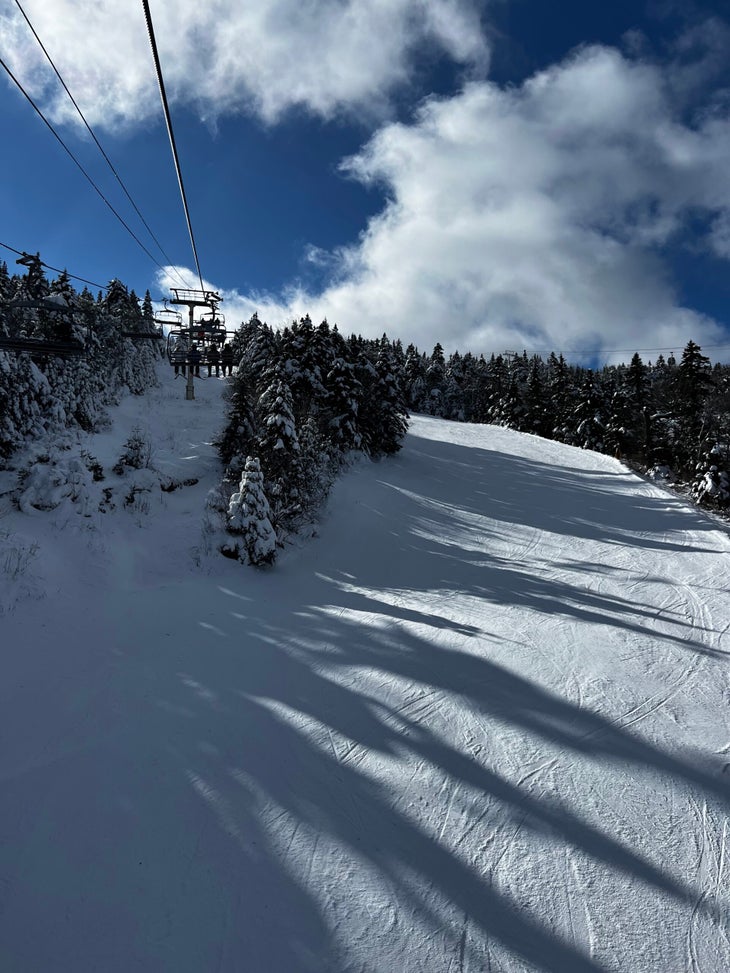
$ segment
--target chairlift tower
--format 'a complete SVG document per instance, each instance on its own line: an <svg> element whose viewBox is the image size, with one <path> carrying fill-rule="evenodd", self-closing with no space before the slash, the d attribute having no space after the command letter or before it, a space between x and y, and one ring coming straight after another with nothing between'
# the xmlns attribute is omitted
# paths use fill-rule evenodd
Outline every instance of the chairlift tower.
<svg viewBox="0 0 730 973"><path fill-rule="evenodd" d="M189 324L188 347L192 348L195 330L194 314L195 308L205 307L215 312L221 299L217 293L212 291L171 288L173 296L170 300L170 304L185 306L189 308ZM187 369L186 391L185 395L186 401L195 399L192 362Z"/></svg>

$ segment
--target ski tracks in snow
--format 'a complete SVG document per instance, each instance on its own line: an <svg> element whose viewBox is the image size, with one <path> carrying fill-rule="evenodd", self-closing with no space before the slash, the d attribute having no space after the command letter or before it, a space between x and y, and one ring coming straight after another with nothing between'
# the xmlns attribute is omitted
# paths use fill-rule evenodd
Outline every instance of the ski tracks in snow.
<svg viewBox="0 0 730 973"><path fill-rule="evenodd" d="M728 879L726 875L726 861L728 830L728 818L726 813L709 808L706 799L700 803L690 795L690 801L696 824L696 833L698 838L697 859L697 885L700 891L688 923L685 943L686 969L692 973L704 973L730 969L730 940L728 936L728 916L730 912L730 897L728 893Z"/></svg>
<svg viewBox="0 0 730 973"><path fill-rule="evenodd" d="M94 880L74 907L80 929L97 915L124 938L112 970L256 969L284 973L728 973L727 807L720 798L730 778L702 769L700 755L727 758L729 681L722 646L727 630L723 581L729 549L678 509L657 513L657 491L606 458L500 429L415 417L411 436L393 462L365 465L337 486L319 538L266 573L217 563L195 578L195 596L217 622L204 624L178 569L165 562L167 621L160 627L129 573L139 553L145 589L162 592L152 549L173 534L178 546L195 532L171 500L163 528L109 538L120 545L112 615L126 651L104 669L90 670L83 702L44 709L37 673L27 666L27 714L16 708L13 739L35 721L43 724L43 742L55 738L73 775L56 780L56 804L67 816L46 829L41 801L26 801L18 775L3 808L2 863L14 884L1 932L26 960L16 969L45 969L37 945L15 939L20 915L58 936L38 906L67 879L44 862L69 863ZM87 838L78 822L97 820L97 778L108 783L107 818L150 835L147 897L124 843L110 859L128 879L128 927L108 891L108 835L97 845L100 869L83 864ZM166 928L164 952L121 955L139 930ZM171 879L178 875L180 919L167 930ZM73 638L86 646L95 631L82 614ZM285 940L288 931L322 953L296 952ZM84 956L84 944L75 932L65 940L70 956ZM30 781L47 803L48 767ZM62 674L67 646L49 655ZM209 463L200 447L201 477ZM166 844L171 821L180 829ZM92 744L94 763L81 761Z"/></svg>

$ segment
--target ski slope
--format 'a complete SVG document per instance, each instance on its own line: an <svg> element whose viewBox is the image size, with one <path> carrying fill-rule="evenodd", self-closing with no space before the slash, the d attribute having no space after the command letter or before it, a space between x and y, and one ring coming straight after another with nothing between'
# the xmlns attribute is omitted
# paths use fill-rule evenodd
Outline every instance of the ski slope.
<svg viewBox="0 0 730 973"><path fill-rule="evenodd" d="M129 488L110 470L135 424L151 437L155 468L199 483L84 518L69 502L52 511L22 515L0 496L5 546L29 552L13 578L6 572L0 630L0 969L5 973L518 973L728 973L730 962L727 842L730 771L728 537L716 524L609 458L503 429L415 417L402 452L391 460L357 463L337 485L314 538L285 552L273 569L258 572L213 554L201 528L205 498L221 472L210 440L222 422L221 380L197 381L195 402L185 402L182 383L163 370L161 388L121 402L109 431L77 441L101 460L114 498Z"/></svg>

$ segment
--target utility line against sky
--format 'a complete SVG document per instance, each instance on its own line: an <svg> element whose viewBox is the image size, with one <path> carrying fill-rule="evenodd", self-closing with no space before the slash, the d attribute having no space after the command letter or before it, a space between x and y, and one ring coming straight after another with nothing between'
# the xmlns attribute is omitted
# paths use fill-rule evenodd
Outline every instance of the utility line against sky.
<svg viewBox="0 0 730 973"><path fill-rule="evenodd" d="M110 210L139 246L164 274L165 269L142 242L108 199L79 160L43 113L31 96L16 77L4 60L0 57L0 67L2 67L30 104L38 115L96 192Z"/></svg>
<svg viewBox="0 0 730 973"><path fill-rule="evenodd" d="M182 174L164 82L148 0L142 0L143 7L151 46L168 134L189 233L195 265L200 283L201 291L205 291L191 219Z"/></svg>
<svg viewBox="0 0 730 973"><path fill-rule="evenodd" d="M102 285L87 279L52 266L40 260L41 266L58 273L66 273L68 277L90 285L99 289L105 290L109 289L108 285ZM27 256L27 252L17 249L0 241L0 246L20 256Z"/></svg>
<svg viewBox="0 0 730 973"><path fill-rule="evenodd" d="M172 260L164 249L137 205L90 125L30 20L19 0L15 0L16 5L55 74L65 91L90 135L129 201L153 240L168 263L184 286L187 286Z"/></svg>

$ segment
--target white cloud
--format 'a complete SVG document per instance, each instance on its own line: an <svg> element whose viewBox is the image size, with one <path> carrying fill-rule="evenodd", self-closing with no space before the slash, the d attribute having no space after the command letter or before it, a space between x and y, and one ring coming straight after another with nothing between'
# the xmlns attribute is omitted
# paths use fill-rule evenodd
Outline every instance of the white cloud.
<svg viewBox="0 0 730 973"><path fill-rule="evenodd" d="M477 0L262 0L245 4L231 0L159 0L150 4L169 99L195 105L203 118L214 119L222 114L244 110L256 112L269 123L295 105L327 118L349 110L375 115L385 110L392 88L408 81L414 55L429 43L468 67L486 66L488 51L479 18ZM136 125L159 112L159 99L142 7L119 0L23 0L25 11L92 126ZM15 8L0 18L0 45L14 73L42 103L54 121L78 121L73 110L21 15Z"/></svg>
<svg viewBox="0 0 730 973"><path fill-rule="evenodd" d="M204 290L217 293L221 300L220 310L225 319L227 328L234 330L242 323L249 320L256 311L262 319L277 327L290 323L292 311L286 301L278 301L270 295L253 293L245 296L235 289L223 288L203 277L202 284ZM168 266L156 274L156 283L162 293L166 293L174 288L181 288L185 283L186 289L199 290L201 283L196 271L184 266ZM173 306L175 310L182 311L184 323L187 326L189 310L184 306ZM194 311L195 318L206 309L202 306Z"/></svg>
<svg viewBox="0 0 730 973"><path fill-rule="evenodd" d="M662 257L692 214L704 213L711 222L704 243L726 257L730 211L730 118L713 113L694 129L680 122L673 112L666 75L659 67L630 61L611 48L591 47L512 90L475 82L458 96L425 103L414 125L388 124L345 167L353 178L384 185L389 201L353 247L338 254L338 281L320 295L295 292L283 302L259 303L260 314L276 324L307 311L351 331L376 336L386 331L429 351L436 341L467 351L671 347L680 350L689 338L711 344L722 337L720 326L703 315L679 305Z"/></svg>
<svg viewBox="0 0 730 973"><path fill-rule="evenodd" d="M704 345L722 337L717 324L678 303L662 254L698 213L707 221L704 244L725 259L730 253L730 127L727 104L720 97L690 124L680 113L719 60L724 34L715 27L689 38L690 54L667 63L627 58L609 47L589 47L512 89L473 80L458 96L428 101L412 124L386 124L345 167L351 178L383 185L389 202L351 247L329 255L311 248L308 259L332 271L332 285L320 295L296 289L274 297L223 292L229 322L245 319L255 310L276 326L305 313L374 337L385 331L428 350L436 341L466 350L682 347L690 336ZM226 0L155 0L152 11L171 100L195 105L204 118L247 109L271 123L295 105L321 116L386 112L392 90L409 80L414 60L429 46L469 68L485 70L489 55L478 13L486 4L473 0L264 0L251 5ZM159 113L158 96L141 8L114 0L24 0L26 10L92 124L112 127L140 122ZM57 119L73 117L26 26L15 10L0 17L0 42L14 71ZM700 49L710 36L715 46L706 57Z"/></svg>

